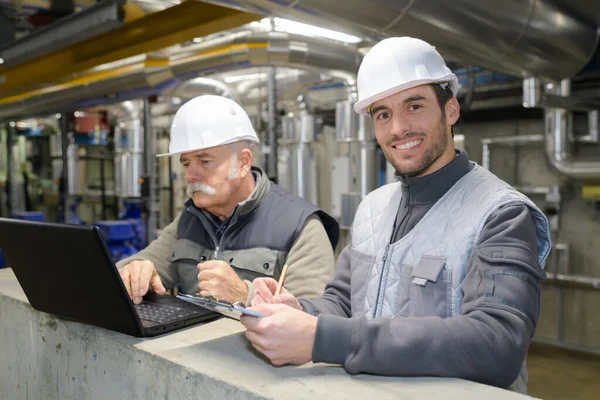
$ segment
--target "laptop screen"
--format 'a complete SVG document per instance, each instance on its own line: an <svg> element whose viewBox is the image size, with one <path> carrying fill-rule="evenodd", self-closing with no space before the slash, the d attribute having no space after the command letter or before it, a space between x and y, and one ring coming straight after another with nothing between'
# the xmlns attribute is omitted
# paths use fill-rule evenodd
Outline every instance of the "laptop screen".
<svg viewBox="0 0 600 400"><path fill-rule="evenodd" d="M13 270L31 305L38 310L74 320L137 336L141 333L142 327L103 240L99 228L92 226L84 226L46 223L0 218L0 246L9 265Z"/></svg>

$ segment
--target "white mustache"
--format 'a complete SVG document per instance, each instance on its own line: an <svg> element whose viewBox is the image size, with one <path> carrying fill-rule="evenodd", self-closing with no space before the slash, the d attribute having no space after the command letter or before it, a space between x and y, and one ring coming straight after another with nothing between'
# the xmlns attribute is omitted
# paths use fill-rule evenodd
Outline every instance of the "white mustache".
<svg viewBox="0 0 600 400"><path fill-rule="evenodd" d="M216 190L210 186L201 182L192 182L187 186L186 191L187 196L191 198L195 192L201 192L208 195L213 195L213 197L216 193Z"/></svg>

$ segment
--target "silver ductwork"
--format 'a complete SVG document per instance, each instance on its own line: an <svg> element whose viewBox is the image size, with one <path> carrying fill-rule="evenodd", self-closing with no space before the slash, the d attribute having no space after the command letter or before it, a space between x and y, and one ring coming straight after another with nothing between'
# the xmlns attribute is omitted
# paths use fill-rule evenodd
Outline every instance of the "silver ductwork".
<svg viewBox="0 0 600 400"><path fill-rule="evenodd" d="M318 204L317 181L317 165L316 158L311 146L318 128L318 119L304 110L295 115L289 115L281 118L281 128L282 134L278 142L277 176L279 184L287 190L313 204Z"/></svg>
<svg viewBox="0 0 600 400"><path fill-rule="evenodd" d="M246 31L207 41L188 48L182 53L172 59L170 68L174 75L181 79L188 79L193 76L203 76L255 66L277 66L301 69L316 70L327 69L347 71L356 73L362 59L361 55L355 48L346 46L330 41L298 35L279 32L258 32Z"/></svg>
<svg viewBox="0 0 600 400"><path fill-rule="evenodd" d="M201 77L185 81L178 84L164 92L163 95L171 97L179 97L185 99L190 99L203 94L213 94L229 98L233 100L238 100L236 94L233 89L223 82L213 79Z"/></svg>
<svg viewBox="0 0 600 400"><path fill-rule="evenodd" d="M546 158L551 167L562 175L572 179L588 182L600 182L600 161L584 161L577 159L573 156L572 142L573 134L573 121L572 106L579 110L584 104L576 99L570 98L571 92L570 80L562 80L559 85L548 83L542 87L541 82L536 78L530 78L523 81L523 106L528 107L544 107L545 128L544 137ZM589 136L596 136L597 129L596 112L590 110L588 114L589 128Z"/></svg>
<svg viewBox="0 0 600 400"><path fill-rule="evenodd" d="M123 198L142 197L140 179L143 173L144 139L144 129L142 125L143 117L142 102L138 100L133 101L127 101L111 107L117 116L117 125L115 128L115 150L114 161L115 193L118 197Z"/></svg>
<svg viewBox="0 0 600 400"><path fill-rule="evenodd" d="M237 70L254 66L279 66L311 70L329 69L356 73L362 57L355 48L341 45L330 41L292 34L273 32L258 33L247 31L206 41L197 45L190 46L172 59L169 67L157 67L137 69L132 72L124 72L118 76L79 85L63 84L44 91L37 95L13 102L0 104L0 120L18 116L30 116L103 104L141 97L145 94L160 93L178 82L221 72Z"/></svg>
<svg viewBox="0 0 600 400"><path fill-rule="evenodd" d="M283 68L278 68L276 76L276 91L279 102L292 100L295 104L298 97L310 87L315 85L327 79L323 74L312 71L295 70L291 71L282 71ZM244 81L237 85L236 90L239 93L240 99L245 105L255 103L261 101L266 101L268 93L267 92L268 83L266 79L254 79Z"/></svg>
<svg viewBox="0 0 600 400"><path fill-rule="evenodd" d="M61 84L43 91L37 95L6 104L0 104L0 120L18 116L32 116L64 111L71 111L78 108L90 107L98 104L119 102L122 97L128 99L136 96L135 90L142 88L156 88L157 92L163 87L175 83L172 73L168 69L162 68L144 68L140 64L140 67L130 72L126 71L116 76L80 85ZM142 94L137 94L138 98Z"/></svg>
<svg viewBox="0 0 600 400"><path fill-rule="evenodd" d="M535 76L558 80L573 76L583 67L595 52L598 40L598 19L600 7L600 2L586 2L585 8L571 6L568 1L538 0L458 0L450 1L428 0L401 0L397 1L381 0L296 0L292 1L250 0L203 0L207 2L266 16L281 17L341 31L376 40L389 36L416 36L433 44L447 60L478 66L522 77Z"/></svg>
<svg viewBox="0 0 600 400"><path fill-rule="evenodd" d="M353 100L337 102L336 109L336 140L340 145L344 146L348 165L347 185L341 185L348 188L348 192L336 193L332 192L332 205L341 200L341 225L346 226L351 226L358 206L368 193L374 190L379 186L377 178L378 168L378 162L377 144L374 136L370 117L356 114L353 109ZM342 196L335 200L333 196Z"/></svg>
<svg viewBox="0 0 600 400"><path fill-rule="evenodd" d="M81 171L82 164L79 160L78 147L74 142L72 134L50 135L50 155L52 159L51 163L52 167L52 178L54 182L59 182L63 175L63 161L62 156L63 150L62 141L66 136L68 143L66 148L67 150L67 193L72 196L81 195L84 191L82 183L81 174L85 174L85 165ZM58 190L58 186L55 186L56 190Z"/></svg>

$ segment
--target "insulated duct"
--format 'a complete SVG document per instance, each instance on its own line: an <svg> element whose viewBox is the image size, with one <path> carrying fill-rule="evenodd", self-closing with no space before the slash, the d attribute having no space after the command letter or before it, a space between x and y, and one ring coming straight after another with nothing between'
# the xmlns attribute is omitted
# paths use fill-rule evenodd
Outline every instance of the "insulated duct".
<svg viewBox="0 0 600 400"><path fill-rule="evenodd" d="M139 64L115 69L112 75L104 79L99 79L88 83L85 78L79 78L71 82L67 82L48 88L37 90L30 95L14 96L15 100L11 101L10 97L6 99L0 99L0 120L21 116L32 116L64 111L70 111L78 108L89 107L101 104L114 103L142 96L146 93L159 92L171 86L176 82L168 69L155 67L145 68L143 62Z"/></svg>
<svg viewBox="0 0 600 400"><path fill-rule="evenodd" d="M221 96L236 100L238 99L234 91L225 83L215 79L205 78L201 77L182 82L164 92L163 95L173 97L179 97L185 99L190 99L203 94L212 94Z"/></svg>
<svg viewBox="0 0 600 400"><path fill-rule="evenodd" d="M330 41L298 35L279 32L255 32L247 31L208 41L190 47L170 61L170 68L178 79L188 79L192 77L203 76L255 66L274 66L313 70L327 69L348 71L356 73L362 59L361 54L354 48L341 45Z"/></svg>
<svg viewBox="0 0 600 400"><path fill-rule="evenodd" d="M562 175L572 179L587 182L600 182L600 161L584 161L574 158L571 140L573 136L573 109L584 109L589 107L580 99L570 97L571 93L571 80L562 80L559 85L549 83L543 86L537 78L529 78L523 81L523 105L528 108L537 107L544 107L545 128L544 137L546 158L550 166ZM591 110L588 114L589 128L588 136L592 137L596 135L597 127L597 113Z"/></svg>
<svg viewBox="0 0 600 400"><path fill-rule="evenodd" d="M573 7L569 1L537 0L458 0L450 1L428 0L276 0L203 0L206 2L234 8L260 15L286 18L377 40L389 36L415 36L434 44L445 59L523 77L535 76L558 80L573 76L583 67L595 52L598 40L598 17L600 13L600 1L587 1L585 7Z"/></svg>
<svg viewBox="0 0 600 400"><path fill-rule="evenodd" d="M221 72L237 70L254 66L265 66L269 65L312 70L328 69L356 73L362 57L356 49L328 41L304 36L277 32L257 33L248 31L212 40L188 47L170 60L169 66L144 68L142 63L136 66L119 67L123 72L88 82L80 78L49 88L38 90L32 93L0 99L0 120L21 116L30 116L97 105L117 102L162 92L178 82Z"/></svg>
<svg viewBox="0 0 600 400"><path fill-rule="evenodd" d="M573 159L569 138L573 137L573 116L571 111L563 108L546 108L544 113L545 117L545 141L546 157L550 165L561 174L569 178L589 182L600 182L600 162L596 161L584 161ZM564 97L570 96L570 80L565 80L555 89L557 95Z"/></svg>
<svg viewBox="0 0 600 400"><path fill-rule="evenodd" d="M110 107L112 112L117 115L117 125L115 129L115 150L114 161L115 193L119 198L142 197L140 179L143 173L144 140L143 113L143 107L142 102L138 100L133 101L126 101Z"/></svg>

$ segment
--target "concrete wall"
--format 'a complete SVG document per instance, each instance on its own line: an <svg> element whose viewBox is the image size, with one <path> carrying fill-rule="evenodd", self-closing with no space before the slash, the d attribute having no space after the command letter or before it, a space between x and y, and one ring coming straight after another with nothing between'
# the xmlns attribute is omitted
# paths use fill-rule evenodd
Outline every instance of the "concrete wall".
<svg viewBox="0 0 600 400"><path fill-rule="evenodd" d="M521 147L511 147L495 146L491 147L490 170L501 178L514 185L533 185L537 186L562 185L562 198L559 222L558 241L567 243L570 249L569 262L569 273L600 277L600 213L594 211L591 203L581 199L581 185L575 182L563 180L547 166L544 157L543 143L539 143ZM597 311L597 304L600 304L600 291L590 291L566 288L560 289L551 285L544 285L542 295L542 309L536 335L537 339L556 341L559 340L568 345L600 350L600 315ZM530 135L543 133L544 127L541 117L522 115L520 119L514 119L505 114L496 119L490 112L484 117L471 117L467 113L454 132L466 135L465 147L471 159L479 163L482 163L482 147L479 141L483 138L510 135ZM588 155L598 154L598 149L588 145L578 145L579 152ZM544 205L544 196L529 196L540 205ZM552 267L550 260L546 267L550 271ZM576 127L582 126L577 122Z"/></svg>

